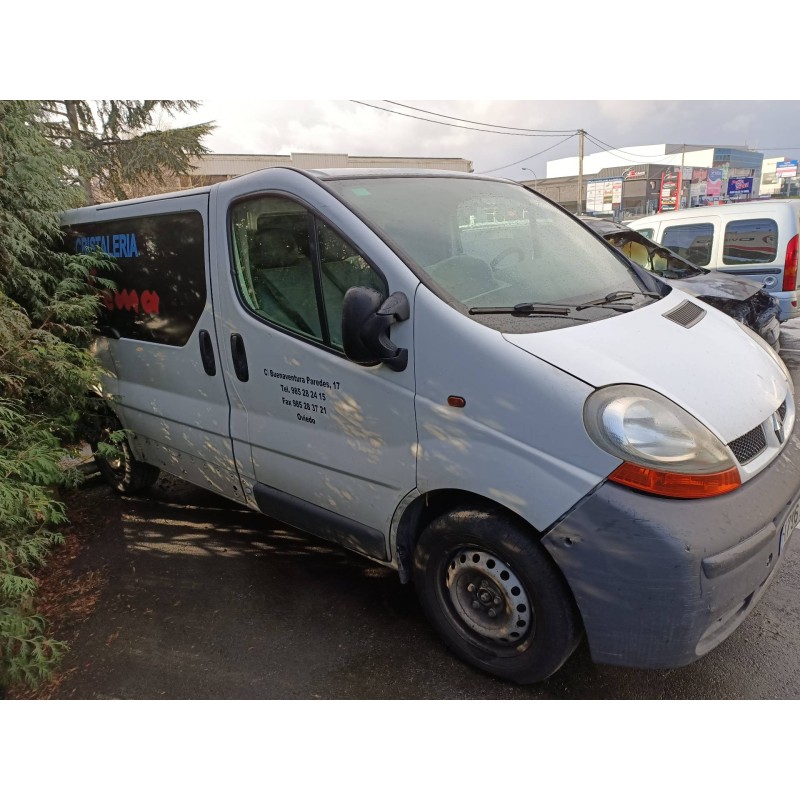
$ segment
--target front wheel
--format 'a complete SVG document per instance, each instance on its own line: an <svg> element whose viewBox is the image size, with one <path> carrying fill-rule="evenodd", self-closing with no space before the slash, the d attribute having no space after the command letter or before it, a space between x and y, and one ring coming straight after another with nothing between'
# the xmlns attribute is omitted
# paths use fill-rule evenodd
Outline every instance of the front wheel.
<svg viewBox="0 0 800 800"><path fill-rule="evenodd" d="M575 603L561 574L531 530L512 518L499 512L461 508L437 518L423 531L415 551L414 576L418 596L428 618L450 649L469 664L499 677L525 684L544 680L560 668L578 645L582 631Z"/></svg>

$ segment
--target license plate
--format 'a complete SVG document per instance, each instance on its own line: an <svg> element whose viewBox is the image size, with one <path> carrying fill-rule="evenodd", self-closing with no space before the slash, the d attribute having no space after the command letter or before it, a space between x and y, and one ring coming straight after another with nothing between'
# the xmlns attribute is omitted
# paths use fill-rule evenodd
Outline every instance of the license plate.
<svg viewBox="0 0 800 800"><path fill-rule="evenodd" d="M800 523L800 501L797 501L785 519L781 529L779 549L779 553L783 551L794 530Z"/></svg>

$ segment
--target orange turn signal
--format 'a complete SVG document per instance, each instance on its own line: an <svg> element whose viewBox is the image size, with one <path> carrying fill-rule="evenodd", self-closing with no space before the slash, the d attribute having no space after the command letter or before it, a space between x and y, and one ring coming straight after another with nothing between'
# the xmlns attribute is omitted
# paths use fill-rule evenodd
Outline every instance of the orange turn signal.
<svg viewBox="0 0 800 800"><path fill-rule="evenodd" d="M713 474L695 475L667 472L644 467L624 461L616 470L609 475L609 480L648 493L668 497L691 499L712 497L732 491L740 486L741 482L738 470L733 468Z"/></svg>

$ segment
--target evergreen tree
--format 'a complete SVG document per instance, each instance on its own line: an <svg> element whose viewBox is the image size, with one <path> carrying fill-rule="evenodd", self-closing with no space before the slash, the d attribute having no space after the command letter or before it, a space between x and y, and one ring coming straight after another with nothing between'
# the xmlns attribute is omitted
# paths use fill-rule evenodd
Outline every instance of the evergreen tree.
<svg viewBox="0 0 800 800"><path fill-rule="evenodd" d="M55 490L58 486L75 485L78 477L60 465L68 454L65 445L81 436L80 425L90 418L90 389L100 375L87 347L98 308L97 291L110 282L90 280L93 272L108 263L102 255L71 255L61 250L60 211L81 204L81 192L64 180L64 175L77 170L76 154L53 144L45 135L45 113L41 104L25 101L0 101L0 688L22 681L33 685L47 677L64 648L46 635L44 619L34 613L33 598L37 587L31 569L43 563L51 546L62 538L53 527L66 520Z"/></svg>
<svg viewBox="0 0 800 800"><path fill-rule="evenodd" d="M48 113L47 128L48 136L52 141L69 150L75 158L75 180L81 187L85 197L84 204L138 196L137 186L144 180L185 173L190 169L191 158L209 152L200 141L215 128L209 122L181 128L160 128L162 119L197 108L200 103L183 100L106 100L98 101L74 100L59 100L42 103Z"/></svg>

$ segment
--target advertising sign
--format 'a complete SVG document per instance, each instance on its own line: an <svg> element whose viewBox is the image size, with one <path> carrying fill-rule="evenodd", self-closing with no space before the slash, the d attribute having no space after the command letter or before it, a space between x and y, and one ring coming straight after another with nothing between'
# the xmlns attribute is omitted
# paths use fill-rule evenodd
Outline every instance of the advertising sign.
<svg viewBox="0 0 800 800"><path fill-rule="evenodd" d="M667 211L674 210L678 207L681 190L682 177L680 167L667 167L662 174L659 211Z"/></svg>
<svg viewBox="0 0 800 800"><path fill-rule="evenodd" d="M713 196L719 196L722 192L722 169L708 169L707 174L707 186L706 195L710 197Z"/></svg>
<svg viewBox="0 0 800 800"><path fill-rule="evenodd" d="M612 213L621 203L623 178L591 180L587 182L586 211L592 213Z"/></svg>
<svg viewBox="0 0 800 800"><path fill-rule="evenodd" d="M702 197L706 195L708 172L707 168L693 168L692 171L690 189L690 197L695 198Z"/></svg>
<svg viewBox="0 0 800 800"><path fill-rule="evenodd" d="M624 171L622 175L622 180L626 181L631 180L641 179L646 177L646 168L630 168Z"/></svg>
<svg viewBox="0 0 800 800"><path fill-rule="evenodd" d="M790 178L797 177L798 169L798 160L790 160L776 163L776 176L780 178Z"/></svg>
<svg viewBox="0 0 800 800"><path fill-rule="evenodd" d="M728 181L727 193L729 197L735 198L739 198L752 195L753 183L753 177L747 177L745 178L730 178Z"/></svg>

